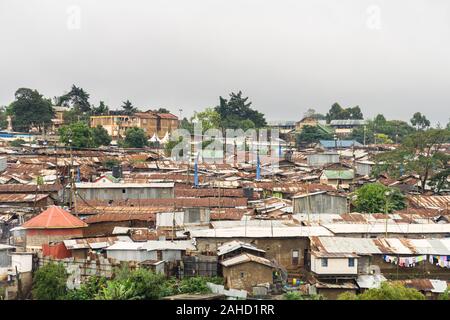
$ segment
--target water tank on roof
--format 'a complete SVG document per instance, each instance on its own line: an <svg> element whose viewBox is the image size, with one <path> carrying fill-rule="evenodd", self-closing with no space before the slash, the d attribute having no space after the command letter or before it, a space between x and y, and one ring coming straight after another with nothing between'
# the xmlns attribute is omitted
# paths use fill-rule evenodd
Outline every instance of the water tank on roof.
<svg viewBox="0 0 450 320"><path fill-rule="evenodd" d="M114 178L122 178L122 167L118 165L116 165L112 167L112 174Z"/></svg>
<svg viewBox="0 0 450 320"><path fill-rule="evenodd" d="M248 198L246 199L251 199L253 198L253 194L254 190L252 187L244 187L243 189L244 197Z"/></svg>

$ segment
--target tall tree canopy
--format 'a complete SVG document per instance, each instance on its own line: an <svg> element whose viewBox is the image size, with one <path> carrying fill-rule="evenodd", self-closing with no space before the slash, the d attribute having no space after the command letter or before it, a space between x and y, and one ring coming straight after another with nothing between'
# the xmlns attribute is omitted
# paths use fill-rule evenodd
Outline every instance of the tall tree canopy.
<svg viewBox="0 0 450 320"><path fill-rule="evenodd" d="M96 127L91 129L93 137L94 145L97 146L107 146L111 143L112 139L109 135L106 129L104 128L100 125Z"/></svg>
<svg viewBox="0 0 450 320"><path fill-rule="evenodd" d="M96 146L91 128L87 124L83 122L76 122L68 125L63 126L59 129L59 133L60 141L68 146L72 146L78 148L91 148Z"/></svg>
<svg viewBox="0 0 450 320"><path fill-rule="evenodd" d="M127 115L131 115L135 113L139 112L139 110L133 106L133 105L129 100L125 100L127 101L122 102L121 108L123 109L123 113Z"/></svg>
<svg viewBox="0 0 450 320"><path fill-rule="evenodd" d="M366 125L357 127L353 130L351 134L351 138L356 140L361 143L364 143L364 136L366 144L389 142L384 136L379 135L384 135L393 142L397 143L401 143L406 136L414 132L414 128L410 126L407 122L399 120L386 120L383 114L379 114L372 120L368 120Z"/></svg>
<svg viewBox="0 0 450 320"><path fill-rule="evenodd" d="M66 94L58 98L61 105L66 106L71 106L76 110L82 113L91 111L91 106L89 100L90 95L82 88L75 85L73 85L70 91Z"/></svg>
<svg viewBox="0 0 450 320"><path fill-rule="evenodd" d="M229 100L220 97L220 104L214 109L220 116L220 126L225 129L229 128L234 129L242 128L244 126L248 127L250 123L246 120L253 122L255 128L260 128L266 126L266 121L264 116L265 115L251 108L251 102L248 102L248 97L243 98L241 90L237 93L231 93ZM243 121L246 121L244 124Z"/></svg>
<svg viewBox="0 0 450 320"><path fill-rule="evenodd" d="M363 119L363 115L361 110L359 106L352 107L346 108L341 107L338 103L334 103L331 107L329 111L326 115L327 124L328 123L330 123L332 119L333 120L337 120L358 119Z"/></svg>
<svg viewBox="0 0 450 320"><path fill-rule="evenodd" d="M433 178L444 170L448 169L447 161L450 161L450 156L440 150L442 145L447 142L450 136L450 131L445 129L430 129L425 131L417 131L406 137L399 148L394 150L377 155L375 159L376 163L373 171L374 175L385 172L394 177L398 177L402 174L418 174L423 192L425 190L428 180Z"/></svg>
<svg viewBox="0 0 450 320"><path fill-rule="evenodd" d="M320 140L329 140L333 138L333 136L329 133L327 133L320 129L319 127L315 126L311 126L306 125L302 129L301 133L297 134L296 137L296 142L298 146L303 144L307 144L315 142L317 142Z"/></svg>
<svg viewBox="0 0 450 320"><path fill-rule="evenodd" d="M1 106L0 109L0 129L3 129L7 128L8 124L7 117L7 108L5 106Z"/></svg>
<svg viewBox="0 0 450 320"><path fill-rule="evenodd" d="M220 126L221 120L220 115L217 111L212 108L207 108L203 111L199 112L195 112L193 117L191 119L192 124L196 121L201 122L203 131L204 132L209 129L214 128L219 128Z"/></svg>
<svg viewBox="0 0 450 320"><path fill-rule="evenodd" d="M132 127L132 128L127 129L125 133L125 138L123 142L123 146L129 148L142 148L148 145L148 142L146 134L144 130L140 128L136 127Z"/></svg>
<svg viewBox="0 0 450 320"><path fill-rule="evenodd" d="M92 115L107 115L109 112L109 107L103 102L105 101L100 101L99 106L97 107L93 107L92 110Z"/></svg>
<svg viewBox="0 0 450 320"><path fill-rule="evenodd" d="M430 121L426 118L427 117L419 112L416 112L410 120L411 124L418 130L423 130L426 128L430 127Z"/></svg>
<svg viewBox="0 0 450 320"><path fill-rule="evenodd" d="M27 88L19 88L15 94L15 101L11 103L7 110L7 114L12 115L12 121L13 129L17 131L29 131L31 127L36 127L40 131L46 127L50 126L52 124L52 120L54 116L54 111L52 107L51 100L43 97L38 91Z"/></svg>
<svg viewBox="0 0 450 320"><path fill-rule="evenodd" d="M169 110L165 108L160 108L156 110L155 111L155 112L160 113L170 113L170 110Z"/></svg>
<svg viewBox="0 0 450 320"><path fill-rule="evenodd" d="M395 210L400 210L406 207L405 198L399 189L386 187L380 183L368 183L355 191L356 198L353 203L357 212L366 213L383 213L387 210L388 214Z"/></svg>
<svg viewBox="0 0 450 320"><path fill-rule="evenodd" d="M33 298L37 300L61 300L65 298L67 291L66 283L68 276L64 266L62 264L48 263L37 270L34 275L33 282L33 288L32 290Z"/></svg>
<svg viewBox="0 0 450 320"><path fill-rule="evenodd" d="M317 113L315 109L311 108L310 108L304 113L303 117L306 118L313 118L319 120L325 120L326 118L326 116L320 113Z"/></svg>
<svg viewBox="0 0 450 320"><path fill-rule="evenodd" d="M90 128L86 123L82 121L78 121L61 127L59 130L60 141L66 145L75 147L80 148L93 148L98 147L103 145L106 146L110 144L112 140L107 131L100 125L94 128ZM72 143L69 141L72 140Z"/></svg>
<svg viewBox="0 0 450 320"><path fill-rule="evenodd" d="M394 282L393 283L383 282L379 288L372 288L365 291L361 294L356 295L355 293L346 292L338 296L338 300L425 300L425 296L420 292L416 289L412 288L408 288L400 283Z"/></svg>

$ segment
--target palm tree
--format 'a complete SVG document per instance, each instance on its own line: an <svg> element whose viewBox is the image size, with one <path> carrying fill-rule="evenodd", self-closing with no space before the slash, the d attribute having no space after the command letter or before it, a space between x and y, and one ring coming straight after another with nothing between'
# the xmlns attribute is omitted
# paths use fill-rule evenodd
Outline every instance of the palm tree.
<svg viewBox="0 0 450 320"><path fill-rule="evenodd" d="M131 115L137 112L139 112L139 110L133 106L133 105L129 100L125 100L127 101L124 101L121 107L126 115Z"/></svg>

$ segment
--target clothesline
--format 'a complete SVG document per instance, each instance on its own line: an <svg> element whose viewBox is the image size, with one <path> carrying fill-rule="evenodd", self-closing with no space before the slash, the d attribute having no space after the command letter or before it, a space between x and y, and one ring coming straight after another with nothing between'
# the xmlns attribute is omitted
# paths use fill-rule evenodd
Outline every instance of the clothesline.
<svg viewBox="0 0 450 320"><path fill-rule="evenodd" d="M393 263L397 265L397 264L401 267L415 267L417 263L427 260L427 255L421 255L409 257L401 257L388 255L384 255L383 260L389 263ZM428 261L433 264L440 267L446 268L450 268L450 259L448 259L448 256L429 255Z"/></svg>

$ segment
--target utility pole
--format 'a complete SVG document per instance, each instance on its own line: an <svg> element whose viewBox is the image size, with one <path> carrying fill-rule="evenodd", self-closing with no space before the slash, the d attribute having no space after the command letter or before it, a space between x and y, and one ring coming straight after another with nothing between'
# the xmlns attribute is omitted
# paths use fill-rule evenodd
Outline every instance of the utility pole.
<svg viewBox="0 0 450 320"><path fill-rule="evenodd" d="M388 192L385 192L386 199L385 208L385 238L387 238L388 234L388 205L390 201L391 192L390 191L386 191Z"/></svg>
<svg viewBox="0 0 450 320"><path fill-rule="evenodd" d="M19 272L18 271L17 266L15 266L16 277L17 283L17 296L18 300L22 300L22 285Z"/></svg>
<svg viewBox="0 0 450 320"><path fill-rule="evenodd" d="M363 143L365 147L366 145L366 127L364 124L363 129Z"/></svg>
<svg viewBox="0 0 450 320"><path fill-rule="evenodd" d="M74 163L73 154L72 139L69 139L70 147L70 159L71 163L70 167L71 193L71 199L73 203L73 211L77 216L77 202L76 191L74 175Z"/></svg>

